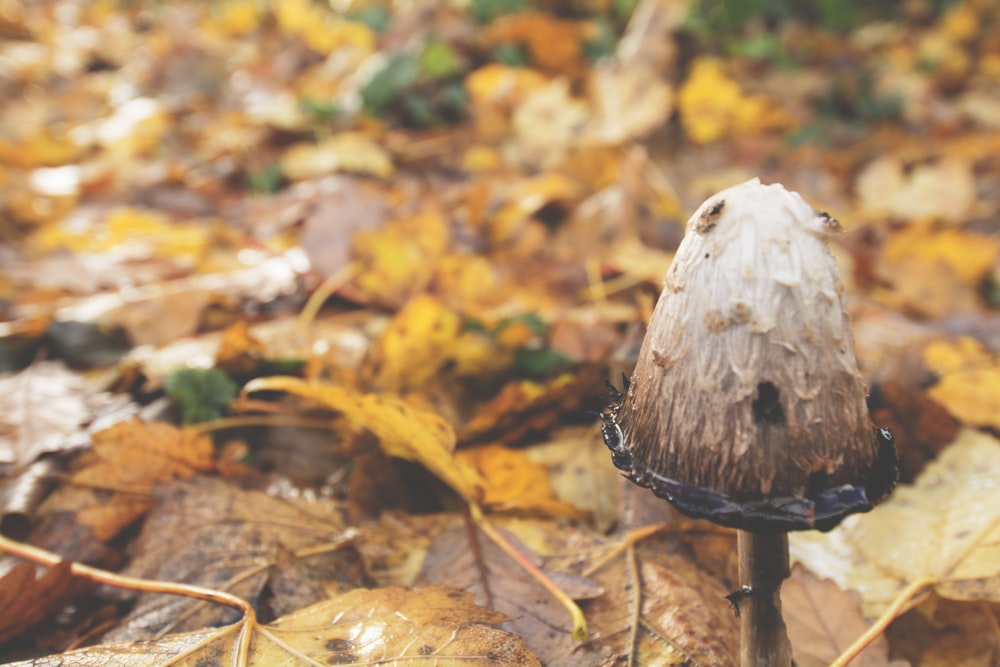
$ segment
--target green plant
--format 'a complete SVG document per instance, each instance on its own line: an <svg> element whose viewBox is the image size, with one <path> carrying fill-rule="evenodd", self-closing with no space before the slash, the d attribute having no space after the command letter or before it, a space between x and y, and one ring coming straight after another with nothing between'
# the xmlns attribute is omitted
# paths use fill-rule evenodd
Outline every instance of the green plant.
<svg viewBox="0 0 1000 667"><path fill-rule="evenodd" d="M237 387L224 372L216 368L204 369L184 368L169 375L165 382L165 389L168 396L180 405L183 422L188 423L197 423L219 418L237 393Z"/></svg>

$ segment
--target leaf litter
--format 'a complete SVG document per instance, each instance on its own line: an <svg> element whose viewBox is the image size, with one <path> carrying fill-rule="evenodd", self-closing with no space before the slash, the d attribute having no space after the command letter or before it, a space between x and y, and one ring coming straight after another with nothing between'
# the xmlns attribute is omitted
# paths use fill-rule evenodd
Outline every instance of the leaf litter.
<svg viewBox="0 0 1000 667"><path fill-rule="evenodd" d="M3 530L75 562L37 571L8 555L0 563L0 594L15 600L0 627L14 635L5 661L94 640L68 603L118 619L117 638L138 627L139 643L83 649L111 664L233 662L459 659L506 664L736 664L734 622L723 596L732 589L732 537L673 521L672 538L623 538L635 515L591 432L609 359L625 364L677 242L685 212L706 193L756 175L806 193L851 229L835 254L847 276L861 364L916 478L885 505L803 550L800 560L831 581L795 578L786 589L845 612L849 628L822 642L794 639L801 660L833 661L865 621L887 607L902 590L911 609L887 629L892 656L923 664L990 664L996 657L995 555L990 550L989 474L995 425L996 311L1000 259L996 223L996 44L983 37L1000 19L988 2L909 6L874 22L851 3L737 26L702 3L640 1L573 9L476 1L466 9L229 0L218 4L181 3L166 11L93 2L64 7L46 1L2 12L0 160L0 368L15 372L0 379ZM172 607L152 592L114 596L66 581L82 562L147 578L235 591L259 607L201 593ZM592 636L574 643L575 625L532 567L577 598ZM198 430L176 429L184 403ZM106 389L120 392L119 413L103 403ZM883 643L861 658L887 664ZM191 385L191 367L216 379ZM396 623L401 610L428 628Z"/></svg>

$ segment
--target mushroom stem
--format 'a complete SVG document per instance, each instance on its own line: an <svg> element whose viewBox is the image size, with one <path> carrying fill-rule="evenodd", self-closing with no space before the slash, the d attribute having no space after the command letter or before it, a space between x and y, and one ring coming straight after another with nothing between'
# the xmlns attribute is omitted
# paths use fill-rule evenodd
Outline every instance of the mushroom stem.
<svg viewBox="0 0 1000 667"><path fill-rule="evenodd" d="M792 663L791 646L781 612L780 589L782 583L790 574L787 534L783 532L767 533L757 533L741 530L738 534L739 574L741 589L748 592L740 596L741 637L740 642L740 667L790 667Z"/></svg>

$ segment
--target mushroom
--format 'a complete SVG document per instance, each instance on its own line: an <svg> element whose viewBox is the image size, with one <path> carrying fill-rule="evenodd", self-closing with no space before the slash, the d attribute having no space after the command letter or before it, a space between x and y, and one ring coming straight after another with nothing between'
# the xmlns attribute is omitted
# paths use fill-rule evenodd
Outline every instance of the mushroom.
<svg viewBox="0 0 1000 667"><path fill-rule="evenodd" d="M855 356L843 290L827 239L843 230L835 218L808 205L802 197L779 184L763 185L755 178L709 197L690 219L648 327L634 373L623 394L612 387L610 411L602 415L602 433L615 465L633 482L651 490L685 514L739 529L740 588L732 599L742 608L741 665L790 665L791 655L780 614L779 589L788 572L787 530L831 529L850 513L868 511L892 490L896 477L896 453L888 430L874 428L867 409L865 387Z"/></svg>

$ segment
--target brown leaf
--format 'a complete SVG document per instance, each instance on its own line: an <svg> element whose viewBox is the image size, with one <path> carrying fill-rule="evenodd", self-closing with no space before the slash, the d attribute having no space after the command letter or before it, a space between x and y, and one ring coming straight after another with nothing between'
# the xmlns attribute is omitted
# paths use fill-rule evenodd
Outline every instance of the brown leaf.
<svg viewBox="0 0 1000 667"><path fill-rule="evenodd" d="M133 420L116 424L95 434L92 440L94 461L73 475L72 480L78 486L61 487L51 500L50 511L66 510L75 513L80 524L91 528L98 539L109 540L148 511L154 504L152 493L154 485L176 479L184 479L214 467L212 439L192 429L180 429L163 422L150 423Z"/></svg>
<svg viewBox="0 0 1000 667"><path fill-rule="evenodd" d="M241 633L250 633L249 664L306 666L320 664L357 665L393 664L405 667L421 665L503 667L540 667L540 663L519 638L494 626L505 620L503 615L475 604L471 595L450 587L435 586L413 589L395 587L373 590L359 589L300 610L265 626L245 620L227 626L183 634L172 634L153 640L103 645L15 664L21 667L41 667L74 664L97 664L113 667L154 667L165 664L196 665L244 664L238 661Z"/></svg>
<svg viewBox="0 0 1000 667"><path fill-rule="evenodd" d="M578 646L571 636L571 619L565 609L518 565L482 533L477 533L477 546L470 545L468 532L464 526L456 526L437 535L427 552L418 582L456 586L475 595L476 601L510 617L507 627L520 636L545 665L569 665L581 667L599 664L600 654L594 647ZM594 597L602 590L591 581L563 573L547 572L572 598ZM523 544L519 544L520 550L539 566L543 562ZM485 570L481 573L477 559L477 547ZM518 540L508 534L508 538L518 545Z"/></svg>
<svg viewBox="0 0 1000 667"><path fill-rule="evenodd" d="M260 492L244 492L216 479L199 478L169 485L160 490L160 502L144 523L143 529L133 545L136 556L123 572L129 576L195 584L226 591L257 603L266 589L268 604L275 609L290 609L292 598L300 602L312 595L311 603L326 596L325 586L335 588L347 578L353 587L367 583L350 549L343 551L343 523L338 510L320 505L277 499ZM191 598L144 593L120 626L106 637L112 641L144 639L170 632L192 630L233 622L235 611L227 607L207 606ZM275 573L280 554L331 545L305 560L299 557L292 560L293 569ZM301 582L286 590L283 584L293 580Z"/></svg>
<svg viewBox="0 0 1000 667"><path fill-rule="evenodd" d="M861 596L853 591L843 591L831 580L818 578L800 565L795 564L790 577L783 583L781 590L782 613L785 619L797 667L823 667L831 663L867 629L868 625L861 613ZM889 664L888 643L884 636L880 636L851 663L857 667L884 667Z"/></svg>
<svg viewBox="0 0 1000 667"><path fill-rule="evenodd" d="M59 609L81 591L80 583L71 574L69 561L62 562L45 570L38 576L34 565L23 563L15 566L0 578L0 644L16 636Z"/></svg>
<svg viewBox="0 0 1000 667"><path fill-rule="evenodd" d="M99 396L89 389L86 379L81 375L71 372L60 362L51 361L34 364L20 373L0 377L0 464L26 465L41 455L86 444L85 438L81 438L81 427L93 419Z"/></svg>

